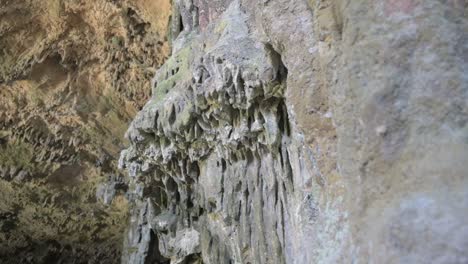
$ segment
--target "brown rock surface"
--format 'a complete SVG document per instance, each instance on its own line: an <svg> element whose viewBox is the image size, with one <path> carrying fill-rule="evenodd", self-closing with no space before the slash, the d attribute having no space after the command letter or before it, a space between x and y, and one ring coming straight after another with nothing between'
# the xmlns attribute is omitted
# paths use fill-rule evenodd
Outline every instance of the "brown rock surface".
<svg viewBox="0 0 468 264"><path fill-rule="evenodd" d="M131 119L149 97L149 82L154 72L169 53L166 36L171 7L169 1L138 1L82 0L78 1L56 0L0 0L0 226L0 263L54 263L60 260L69 263L118 263L120 258L123 231L127 222L127 203L122 195L126 188L115 168L115 160L123 144L123 135ZM116 183L105 192L100 192L109 177ZM108 207L98 200L105 199L110 204L114 195L118 195Z"/></svg>

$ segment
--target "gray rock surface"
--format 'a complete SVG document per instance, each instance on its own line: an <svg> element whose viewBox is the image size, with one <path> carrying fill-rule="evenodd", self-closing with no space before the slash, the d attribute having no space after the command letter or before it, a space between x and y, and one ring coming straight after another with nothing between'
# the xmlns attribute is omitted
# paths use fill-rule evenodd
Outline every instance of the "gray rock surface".
<svg viewBox="0 0 468 264"><path fill-rule="evenodd" d="M125 241L123 263L464 263L468 263L468 91L467 56L468 52L466 6L462 1L411 0L363 1L246 1L190 1L174 1L172 29L173 54L154 77L152 98L134 120L126 135L132 145L122 152L119 164L131 177L127 194L132 203L131 221Z"/></svg>

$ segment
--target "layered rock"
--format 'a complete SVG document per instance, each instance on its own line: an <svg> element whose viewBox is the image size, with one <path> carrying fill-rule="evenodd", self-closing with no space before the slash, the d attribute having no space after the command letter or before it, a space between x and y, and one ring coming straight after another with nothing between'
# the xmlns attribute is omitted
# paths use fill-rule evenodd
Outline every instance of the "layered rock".
<svg viewBox="0 0 468 264"><path fill-rule="evenodd" d="M120 167L127 169L130 178L128 195L131 201L131 221L125 240L123 263L398 263L465 263L467 259L467 175L467 61L465 6L459 1L294 1L271 1L175 1L172 22L173 54L154 77L152 97L132 123L126 134L132 145L121 154Z"/></svg>

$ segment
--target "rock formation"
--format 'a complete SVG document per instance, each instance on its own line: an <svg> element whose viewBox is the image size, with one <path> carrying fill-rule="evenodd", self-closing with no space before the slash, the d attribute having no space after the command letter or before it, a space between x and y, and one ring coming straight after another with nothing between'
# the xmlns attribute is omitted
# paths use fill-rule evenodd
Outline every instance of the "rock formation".
<svg viewBox="0 0 468 264"><path fill-rule="evenodd" d="M466 4L461 1L424 1L402 0L374 1L295 1L201 0L197 1L175 1L172 22L172 55L158 71L153 81L152 97L135 118L126 134L132 145L122 153L119 165L127 170L130 177L131 222L125 238L123 263L353 263L466 263L468 239L467 194L468 131L467 32Z"/></svg>
<svg viewBox="0 0 468 264"><path fill-rule="evenodd" d="M0 0L0 196L0 263L119 263L132 264L165 263L250 264L271 263L468 263L468 4L461 0L171 0L78 0L16 1Z"/></svg>
<svg viewBox="0 0 468 264"><path fill-rule="evenodd" d="M150 91L145 88L155 71L162 63L169 52L166 35L170 6L169 1L47 0L0 0L0 263L119 263L123 243L122 236L126 226L128 206L123 194L126 190L123 174L116 169L118 156L124 145L123 136L132 118L148 98ZM113 182L105 184L109 177Z"/></svg>

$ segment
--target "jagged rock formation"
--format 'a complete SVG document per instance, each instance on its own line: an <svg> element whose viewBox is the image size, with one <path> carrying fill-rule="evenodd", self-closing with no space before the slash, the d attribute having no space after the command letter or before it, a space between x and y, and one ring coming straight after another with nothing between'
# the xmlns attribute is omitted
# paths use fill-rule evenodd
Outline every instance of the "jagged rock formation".
<svg viewBox="0 0 468 264"><path fill-rule="evenodd" d="M116 168L118 155L124 145L123 136L131 119L149 97L150 91L145 88L155 69L161 65L169 52L166 34L171 7L169 1L61 0L0 0L0 263L116 263L120 261L123 234L127 221L127 203L123 195L127 187L121 174ZM109 185L105 183L108 178L113 179Z"/></svg>
<svg viewBox="0 0 468 264"><path fill-rule="evenodd" d="M120 167L126 168L131 178L128 192L131 202L130 228L126 234L123 263L444 263L467 263L468 191L467 163L468 61L466 4L462 1L412 0L365 1L302 1L200 0L196 1L175 1L172 22L173 54L154 77L152 97L135 119L126 134L132 145L121 154Z"/></svg>
<svg viewBox="0 0 468 264"><path fill-rule="evenodd" d="M269 263L468 263L468 73L468 4L462 0L152 0L0 0L0 263ZM127 134L128 143L121 137L134 117Z"/></svg>

